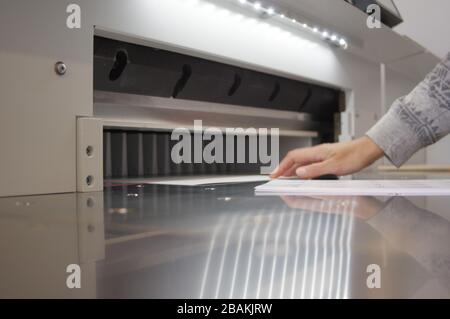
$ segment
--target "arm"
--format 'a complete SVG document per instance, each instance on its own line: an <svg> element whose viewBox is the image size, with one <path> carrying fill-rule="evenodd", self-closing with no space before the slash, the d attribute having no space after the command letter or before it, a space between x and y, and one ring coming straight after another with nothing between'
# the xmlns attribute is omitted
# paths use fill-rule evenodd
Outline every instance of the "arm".
<svg viewBox="0 0 450 319"><path fill-rule="evenodd" d="M435 69L409 94L396 100L387 113L378 123L367 132L367 136L369 137L380 147L391 162L398 167L408 160L415 152L424 147L434 143L446 135L450 133L450 52L445 59L435 67Z"/></svg>
<svg viewBox="0 0 450 319"><path fill-rule="evenodd" d="M302 178L309 179L328 174L345 175L354 173L370 165L385 154L395 166L400 166L406 161L418 150L437 141L444 136L450 133L450 52L445 59L409 94L396 100L386 115L373 127L367 132L366 136L350 142L318 145L314 147L293 150L283 159L277 169L271 174L273 178L296 175Z"/></svg>

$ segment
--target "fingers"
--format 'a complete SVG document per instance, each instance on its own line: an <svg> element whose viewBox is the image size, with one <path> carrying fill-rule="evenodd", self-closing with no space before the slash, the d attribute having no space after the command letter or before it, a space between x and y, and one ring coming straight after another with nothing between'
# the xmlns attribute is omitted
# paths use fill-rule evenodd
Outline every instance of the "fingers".
<svg viewBox="0 0 450 319"><path fill-rule="evenodd" d="M294 196L290 195L288 196L281 196L281 199L290 207L296 209L302 209L309 210L313 207L318 207L321 206L316 204L319 203L323 200L302 196Z"/></svg>
<svg viewBox="0 0 450 319"><path fill-rule="evenodd" d="M334 173L333 164L329 161L324 161L322 162L313 164L305 166L302 166L296 169L296 174L299 178L306 179L311 179L319 177L325 175Z"/></svg>
<svg viewBox="0 0 450 319"><path fill-rule="evenodd" d="M283 173L283 177L290 177L297 176L296 173L297 168L301 167L300 166L300 165L295 164L292 166Z"/></svg>
<svg viewBox="0 0 450 319"><path fill-rule="evenodd" d="M270 177L273 178L277 178L284 175L285 172L292 168L295 164L292 152L289 152L280 163L276 169L271 173Z"/></svg>
<svg viewBox="0 0 450 319"><path fill-rule="evenodd" d="M295 168L300 166L305 165L323 160L323 154L322 149L319 145L315 147L294 150L288 153L271 175L272 178L276 178L282 176L289 176L294 175Z"/></svg>

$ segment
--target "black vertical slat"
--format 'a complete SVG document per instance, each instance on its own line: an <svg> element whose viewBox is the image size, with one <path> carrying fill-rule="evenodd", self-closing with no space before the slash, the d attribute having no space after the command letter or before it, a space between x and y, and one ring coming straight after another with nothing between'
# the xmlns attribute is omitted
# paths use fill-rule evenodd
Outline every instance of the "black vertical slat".
<svg viewBox="0 0 450 319"><path fill-rule="evenodd" d="M183 174L186 175L194 175L194 166L193 147L193 140L194 136L193 133L190 133L191 139L190 148L191 146L191 151L190 162L185 164L183 167Z"/></svg>
<svg viewBox="0 0 450 319"><path fill-rule="evenodd" d="M206 162L203 157L203 152L201 158L202 158L201 171L201 175L205 175L209 174L210 164L206 163ZM202 139L202 153L204 149L208 142Z"/></svg>
<svg viewBox="0 0 450 319"><path fill-rule="evenodd" d="M249 174L254 174L256 173L256 169L259 156L258 152L259 150L259 145L258 132L255 137L251 137L255 140L256 147L257 148L253 151L257 153L251 153L250 150L250 146L248 146L248 164L246 168L246 173ZM250 160L251 155L256 158L256 162L255 163L251 163ZM250 137L249 139L249 144L250 142Z"/></svg>
<svg viewBox="0 0 450 319"><path fill-rule="evenodd" d="M108 170L108 157L109 159L111 158L110 149L110 140L108 144L108 139L109 133L105 131L103 133L103 157L104 161L103 170L103 174L104 178L106 178L110 177L111 174L110 173Z"/></svg>
<svg viewBox="0 0 450 319"><path fill-rule="evenodd" d="M257 156L257 163L255 163L253 170L253 171L255 174L259 174L260 172L260 167L261 165L259 153L258 153ZM260 148L260 135L258 134L257 138L258 152L259 152Z"/></svg>
<svg viewBox="0 0 450 319"><path fill-rule="evenodd" d="M121 177L122 173L122 136L121 132L117 131L112 131L111 134L111 176L114 177Z"/></svg>
<svg viewBox="0 0 450 319"><path fill-rule="evenodd" d="M251 165L250 160L250 137L246 135L245 135L244 139L245 151L244 149L245 155L245 161L243 165L241 167L241 173L245 174L249 173Z"/></svg>
<svg viewBox="0 0 450 319"><path fill-rule="evenodd" d="M158 132L156 133L157 141L157 155L156 153L158 160L157 159L158 164L157 166L158 168L158 176L168 176L170 173L170 160L169 143L167 133L163 132Z"/></svg>
<svg viewBox="0 0 450 319"><path fill-rule="evenodd" d="M250 153L250 148L249 151L249 159L251 155L253 155L256 159L256 163L249 163L248 172L250 174L255 174L255 170L259 156L258 153L259 149L258 138L258 132L255 137L256 148L255 152L257 153L253 154Z"/></svg>
<svg viewBox="0 0 450 319"><path fill-rule="evenodd" d="M128 176L131 177L135 177L139 176L139 140L138 133L136 132L129 132L127 135L127 158Z"/></svg>
<svg viewBox="0 0 450 319"><path fill-rule="evenodd" d="M222 134L223 142L223 163L221 163L217 164L218 168L218 174L226 174L227 170L226 165L226 134L224 133Z"/></svg>
<svg viewBox="0 0 450 319"><path fill-rule="evenodd" d="M173 147L178 143L179 143L179 140L172 140L171 135L171 133L168 133L169 145L169 156L170 166L171 176L176 176L181 175L183 174L182 170L184 166L184 164L182 163L175 163L172 158L171 155Z"/></svg>
<svg viewBox="0 0 450 319"><path fill-rule="evenodd" d="M140 132L138 134L138 176L143 176L144 174L144 158L143 139L143 134L144 133Z"/></svg>
<svg viewBox="0 0 450 319"><path fill-rule="evenodd" d="M271 139L272 135L269 134L266 141L267 141L267 153L271 158L272 152L271 143ZM266 166L270 166L271 164L270 160L269 163L263 165Z"/></svg>
<svg viewBox="0 0 450 319"><path fill-rule="evenodd" d="M120 177L127 177L128 175L128 166L127 162L128 158L127 132L123 131L121 133L122 153L122 164Z"/></svg>
<svg viewBox="0 0 450 319"><path fill-rule="evenodd" d="M214 156L215 156L215 160L212 164L210 164L208 172L210 174L215 175L219 173L219 166L220 164L215 161L219 160L220 160L217 153L218 153L217 151L218 147L216 139L217 137L217 135L214 135L214 136L211 142L212 142L216 143L216 147L214 151L215 151Z"/></svg>
<svg viewBox="0 0 450 319"><path fill-rule="evenodd" d="M233 137L234 139L234 160L232 165L231 163L231 173L234 174L238 174L239 170L240 163L239 165L238 160L238 149L237 145L238 143L238 139L239 137L237 135Z"/></svg>
<svg viewBox="0 0 450 319"><path fill-rule="evenodd" d="M234 137L231 135L224 134L224 150L225 156L224 169L226 174L231 174L233 171L232 162L231 164L228 160L228 156L230 156L232 148L228 149L227 139L228 141Z"/></svg>
<svg viewBox="0 0 450 319"><path fill-rule="evenodd" d="M143 136L143 142L144 172L144 176L156 176L158 173L158 164L157 160L158 160L156 151L157 149L157 140L155 132L146 132Z"/></svg>
<svg viewBox="0 0 450 319"><path fill-rule="evenodd" d="M175 174L174 168L175 169L176 169L173 162L172 161L171 156L170 137L170 133L166 132L164 134L164 144L165 164L165 176L170 176Z"/></svg>

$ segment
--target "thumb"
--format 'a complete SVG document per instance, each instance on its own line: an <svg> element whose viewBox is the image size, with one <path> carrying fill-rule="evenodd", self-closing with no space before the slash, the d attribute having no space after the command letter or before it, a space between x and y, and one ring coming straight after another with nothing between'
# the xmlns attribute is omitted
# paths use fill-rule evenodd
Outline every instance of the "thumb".
<svg viewBox="0 0 450 319"><path fill-rule="evenodd" d="M300 167L296 169L296 174L299 178L306 179L310 179L329 174L332 170L330 162L326 161L318 163Z"/></svg>

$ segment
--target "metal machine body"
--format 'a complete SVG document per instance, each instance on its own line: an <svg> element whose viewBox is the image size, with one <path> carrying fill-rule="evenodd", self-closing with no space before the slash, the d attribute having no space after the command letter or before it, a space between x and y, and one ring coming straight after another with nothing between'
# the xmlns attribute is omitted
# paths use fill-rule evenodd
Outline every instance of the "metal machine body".
<svg viewBox="0 0 450 319"><path fill-rule="evenodd" d="M304 16L349 37L349 50L344 51L290 26L254 14L229 1L201 0L187 0L77 1L81 18L80 28L70 28L67 22L71 14L66 3L53 0L35 1L1 1L0 19L2 23L0 59L2 72L0 101L1 105L0 127L1 135L0 196L11 196L101 190L103 185L103 132L131 127L135 131L174 128L174 118L168 118L160 103L181 112L183 119L191 118L208 103L211 108L201 114L207 120L204 125L213 125L218 118L227 126L234 126L243 121L256 127L275 126L279 126L285 133L298 139L286 138L285 149L318 143L312 139L320 130L304 128L315 124L317 115L333 118L337 107L342 110L332 130L339 127L341 141L360 135L382 114L385 102L410 90L423 74L423 68L407 67L409 60L414 65L431 65L436 62L424 49L408 39L404 39L385 26L375 34L364 29L365 15L356 8L343 1L328 0L319 6L313 0L281 1L280 5L294 15ZM174 86L167 92L125 92L140 106L123 104L124 95L106 95L97 78L95 36L112 39L128 46L138 45L156 53L160 50L182 55L194 61L207 61L224 70L241 70L257 76L262 82L275 78L289 86L295 83L343 93L346 99L323 111L318 100L312 100L305 110L289 109L299 104L280 103L287 109L269 110L267 100L276 95L277 87L273 82L268 85L270 94L256 95L250 104L246 99L199 98L199 86L213 83L198 77L197 88L183 88L174 99ZM146 67L133 57L130 64L137 79L145 79ZM105 67L112 68L123 56L107 56ZM177 67L172 81L183 81L183 68ZM227 75L209 71L217 77L215 84L226 83ZM229 92L237 78L230 73L231 81L226 88ZM330 16L331 11L349 19L337 19ZM388 66L384 74L380 72L380 62ZM388 46L381 49L381 42ZM184 76L190 72L184 68Z"/></svg>

